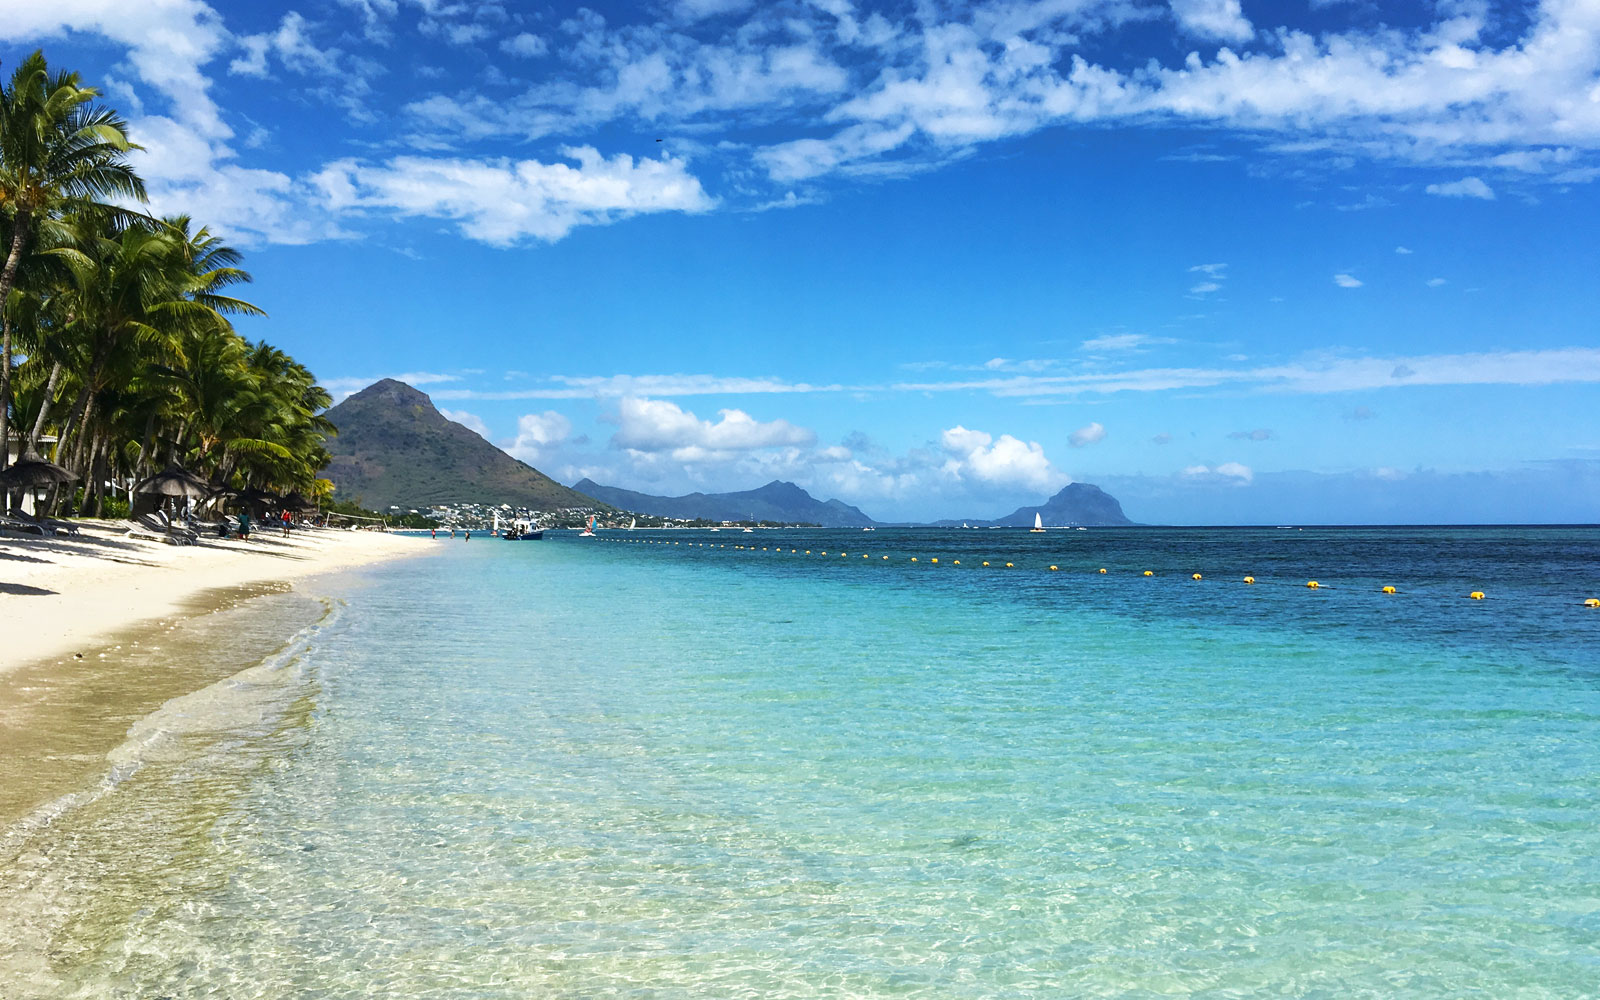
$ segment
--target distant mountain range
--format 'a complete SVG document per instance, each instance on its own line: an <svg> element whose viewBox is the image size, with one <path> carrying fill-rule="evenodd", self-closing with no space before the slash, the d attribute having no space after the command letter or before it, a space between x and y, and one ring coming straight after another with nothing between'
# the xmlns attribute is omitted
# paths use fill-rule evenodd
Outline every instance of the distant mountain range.
<svg viewBox="0 0 1600 1000"><path fill-rule="evenodd" d="M1043 505L1021 507L1011 514L996 520L971 519L934 521L934 526L956 526L963 523L974 526L1031 527L1037 513L1045 526L1124 526L1136 524L1125 516L1118 501L1095 485L1083 483L1072 483L1047 500Z"/></svg>
<svg viewBox="0 0 1600 1000"><path fill-rule="evenodd" d="M690 519L697 518L718 521L771 521L789 523L810 523L830 527L871 527L875 522L860 510L835 499L820 502L795 484L776 480L754 490L715 494L696 493L675 497L656 496L598 484L586 478L575 484L574 489L619 509L651 515Z"/></svg>
<svg viewBox="0 0 1600 1000"><path fill-rule="evenodd" d="M596 506L595 500L554 481L532 467L512 457L471 430L442 416L425 393L394 379L384 379L349 397L325 413L340 432L325 444L333 458L322 475L336 483L338 500L359 500L365 507L382 510L393 504L409 508L446 503L510 504L540 510Z"/></svg>

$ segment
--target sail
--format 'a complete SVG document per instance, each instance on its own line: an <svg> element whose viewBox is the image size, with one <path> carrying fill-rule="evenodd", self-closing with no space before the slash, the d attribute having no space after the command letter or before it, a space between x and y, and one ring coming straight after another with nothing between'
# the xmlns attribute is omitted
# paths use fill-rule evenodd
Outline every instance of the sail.
<svg viewBox="0 0 1600 1000"><path fill-rule="evenodd" d="M636 518L632 518L630 521L629 529L632 530L636 528Z"/></svg>
<svg viewBox="0 0 1600 1000"><path fill-rule="evenodd" d="M1042 529L1042 518L1040 513L1036 511L1034 527L1036 529Z"/></svg>

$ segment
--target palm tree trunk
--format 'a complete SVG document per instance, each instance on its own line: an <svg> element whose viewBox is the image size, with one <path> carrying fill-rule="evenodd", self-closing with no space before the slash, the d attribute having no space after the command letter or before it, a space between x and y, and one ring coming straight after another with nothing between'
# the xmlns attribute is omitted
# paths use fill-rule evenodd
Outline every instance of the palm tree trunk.
<svg viewBox="0 0 1600 1000"><path fill-rule="evenodd" d="M108 342L98 348L89 368L84 377L83 384L65 421L55 449L56 459L59 463L71 436L87 419L85 412L96 384L109 357L111 346Z"/></svg>
<svg viewBox="0 0 1600 1000"><path fill-rule="evenodd" d="M32 430L27 439L26 449L32 450L37 448L38 442L43 433L63 369L60 362L55 362L53 366L44 391L39 411Z"/></svg>
<svg viewBox="0 0 1600 1000"><path fill-rule="evenodd" d="M11 328L8 318L0 318L0 326L3 326L3 347L0 347L0 470L6 468L9 463L9 406L11 375L11 351L12 345ZM3 312L4 299L0 297L0 312Z"/></svg>
<svg viewBox="0 0 1600 1000"><path fill-rule="evenodd" d="M0 324L3 328L3 344L0 348L0 469L6 468L9 457L9 412L12 376L12 332L8 317ZM2 313L16 278L31 221L31 213L25 209L18 211L14 219L13 235L9 252L4 268L0 272L0 313Z"/></svg>

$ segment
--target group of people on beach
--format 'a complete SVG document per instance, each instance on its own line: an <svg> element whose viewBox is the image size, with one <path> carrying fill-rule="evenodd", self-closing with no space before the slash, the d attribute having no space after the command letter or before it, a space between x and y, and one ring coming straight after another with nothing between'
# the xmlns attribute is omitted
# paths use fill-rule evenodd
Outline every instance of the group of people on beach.
<svg viewBox="0 0 1600 1000"><path fill-rule="evenodd" d="M251 516L248 510L240 512L238 519L238 528L237 537L242 540L248 540L252 531ZM283 509L279 515L283 538L289 538L293 521L293 516L289 510Z"/></svg>

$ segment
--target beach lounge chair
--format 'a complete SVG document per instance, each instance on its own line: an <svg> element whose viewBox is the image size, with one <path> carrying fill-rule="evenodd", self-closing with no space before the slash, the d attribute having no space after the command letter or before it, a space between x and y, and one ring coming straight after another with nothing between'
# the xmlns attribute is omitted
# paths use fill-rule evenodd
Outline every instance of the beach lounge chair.
<svg viewBox="0 0 1600 1000"><path fill-rule="evenodd" d="M171 523L166 517L158 512L135 515L131 520L130 536L139 537L153 537L168 541L174 544L194 544L198 539L198 534L189 528Z"/></svg>
<svg viewBox="0 0 1600 1000"><path fill-rule="evenodd" d="M15 532L36 534L42 536L49 534L55 534L53 530L47 532L43 526L35 522L23 520L7 515L0 515L0 530L14 531Z"/></svg>
<svg viewBox="0 0 1600 1000"><path fill-rule="evenodd" d="M70 522L58 519L33 515L14 509L7 517L28 524L36 525L43 529L43 533L54 534L64 533L75 536L79 534L78 527Z"/></svg>

